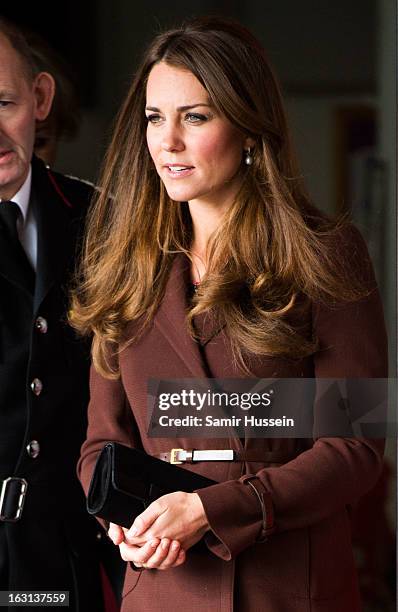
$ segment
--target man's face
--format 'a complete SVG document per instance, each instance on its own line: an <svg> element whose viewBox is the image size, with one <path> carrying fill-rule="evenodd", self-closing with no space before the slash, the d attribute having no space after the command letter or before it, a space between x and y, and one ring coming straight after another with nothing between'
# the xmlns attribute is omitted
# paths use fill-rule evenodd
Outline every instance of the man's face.
<svg viewBox="0 0 398 612"><path fill-rule="evenodd" d="M35 132L36 119L40 119L41 113L40 90L37 85L37 77L30 83L23 69L22 60L6 38L0 32L0 199L11 199L21 187L27 176L32 155Z"/></svg>

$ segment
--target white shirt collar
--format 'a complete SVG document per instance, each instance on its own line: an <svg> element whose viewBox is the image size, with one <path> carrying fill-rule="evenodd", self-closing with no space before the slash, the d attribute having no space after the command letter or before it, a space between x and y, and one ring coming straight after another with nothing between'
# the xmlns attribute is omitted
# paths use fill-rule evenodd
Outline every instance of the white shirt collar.
<svg viewBox="0 0 398 612"><path fill-rule="evenodd" d="M31 166L29 166L29 171L26 179L19 191L10 200L18 205L22 213L23 219L23 223L25 224L28 213L29 202L31 189L32 171Z"/></svg>

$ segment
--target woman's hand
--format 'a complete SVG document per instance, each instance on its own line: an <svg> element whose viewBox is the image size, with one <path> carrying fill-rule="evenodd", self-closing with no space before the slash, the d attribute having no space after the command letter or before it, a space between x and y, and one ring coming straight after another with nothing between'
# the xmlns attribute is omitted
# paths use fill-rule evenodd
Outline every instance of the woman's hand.
<svg viewBox="0 0 398 612"><path fill-rule="evenodd" d="M162 570L181 565L185 560L185 553L178 541L171 541L166 538L160 540L156 538L152 539L140 546L131 545L125 542L125 534L129 531L115 524L111 523L107 534L115 545L119 545L120 554L123 560L133 562L137 568L143 567L150 569L158 569Z"/></svg>
<svg viewBox="0 0 398 612"><path fill-rule="evenodd" d="M150 568L165 569L179 565L185 561L185 551L199 541L208 529L208 522L199 496L195 493L176 492L163 496L155 501L142 513L135 520L131 528L127 530L112 524L108 532L113 542L119 546L122 558L127 561L131 561L138 567L142 566Z"/></svg>
<svg viewBox="0 0 398 612"><path fill-rule="evenodd" d="M139 545L152 539L156 538L160 539L165 538L179 541L185 551L200 540L209 527L202 503L199 496L195 493L174 492L163 496L153 502L144 512L137 516L132 526L125 535L125 541L133 545Z"/></svg>

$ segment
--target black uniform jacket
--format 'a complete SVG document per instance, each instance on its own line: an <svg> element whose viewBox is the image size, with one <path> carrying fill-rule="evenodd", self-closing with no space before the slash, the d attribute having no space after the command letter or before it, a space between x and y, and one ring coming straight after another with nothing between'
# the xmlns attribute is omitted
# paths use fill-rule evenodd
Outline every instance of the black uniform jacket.
<svg viewBox="0 0 398 612"><path fill-rule="evenodd" d="M0 240L0 482L11 476L22 477L28 484L22 516L16 523L0 522L0 589L65 590L70 592L70 611L102 611L99 562L106 548L104 563L119 552L106 542L96 522L87 515L84 496L76 476L76 465L80 448L86 432L86 411L89 395L88 386L89 344L78 339L66 322L68 303L68 284L75 265L77 251L81 241L85 215L92 193L90 185L51 171L35 157L32 161L32 187L30 204L33 208L38 230L38 251L35 289L33 295L19 283L17 273Z"/></svg>

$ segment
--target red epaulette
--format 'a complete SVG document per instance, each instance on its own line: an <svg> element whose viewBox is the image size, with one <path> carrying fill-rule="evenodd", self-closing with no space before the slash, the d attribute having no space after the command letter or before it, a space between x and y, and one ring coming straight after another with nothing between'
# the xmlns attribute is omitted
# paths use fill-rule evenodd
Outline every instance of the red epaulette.
<svg viewBox="0 0 398 612"><path fill-rule="evenodd" d="M49 179L57 193L65 204L67 206L70 208L73 208L73 205L68 199L63 192L56 179L49 167L46 167Z"/></svg>

